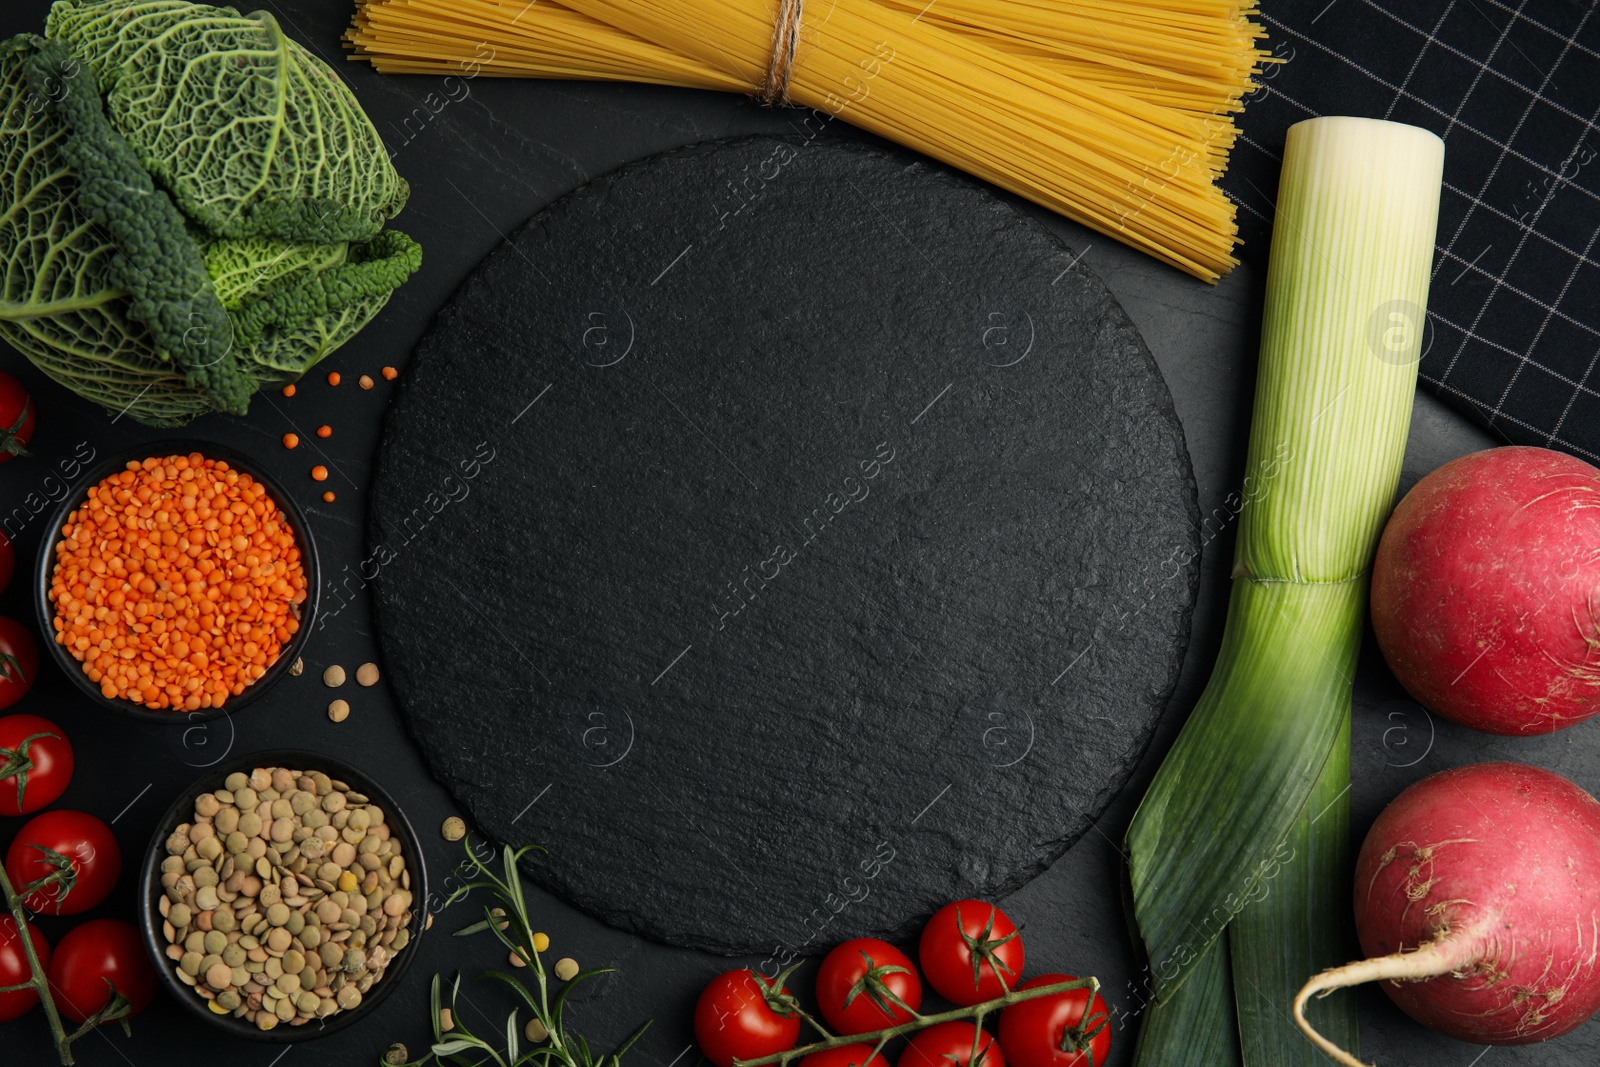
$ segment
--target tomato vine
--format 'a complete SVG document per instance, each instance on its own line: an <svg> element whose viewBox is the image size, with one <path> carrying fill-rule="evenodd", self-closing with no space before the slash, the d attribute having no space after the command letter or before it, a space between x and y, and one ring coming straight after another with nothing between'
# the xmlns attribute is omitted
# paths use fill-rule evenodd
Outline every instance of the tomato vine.
<svg viewBox="0 0 1600 1067"><path fill-rule="evenodd" d="M1101 984L1094 976L1067 981L1011 990L994 999L936 1014L919 1016L901 1024L868 1033L827 1036L822 1040L766 1056L745 1060L734 1059L734 1067L786 1067L790 1062L814 1053L853 1044L875 1043L873 1053L865 1059L869 1062L880 1053L889 1040L947 1022L969 1020L981 1034L985 1016L1016 1004L1042 997L1077 990L1087 990L1090 1004L1098 993ZM1070 1044L1082 1049L1110 1020L1105 1014L1093 1015L1086 1011L1079 1023L1063 1035L1063 1050ZM784 1011L792 998L784 993L777 998L768 997L768 1005L775 1011ZM781 990L781 983L774 983L774 988Z"/></svg>

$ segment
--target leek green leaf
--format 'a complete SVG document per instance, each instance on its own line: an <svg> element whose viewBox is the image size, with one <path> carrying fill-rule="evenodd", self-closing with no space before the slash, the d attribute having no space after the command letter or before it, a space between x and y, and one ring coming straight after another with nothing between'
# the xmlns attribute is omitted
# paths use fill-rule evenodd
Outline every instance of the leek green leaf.
<svg viewBox="0 0 1600 1067"><path fill-rule="evenodd" d="M1292 1020L1291 1004L1307 978L1357 955L1350 895L1353 860L1350 833L1350 727L1347 719L1306 807L1278 852L1279 862L1269 868L1228 930L1242 1054L1246 1067L1326 1067L1327 1058L1307 1040ZM1359 1025L1355 992L1343 990L1311 1003L1308 1012L1318 1030L1358 1057Z"/></svg>
<svg viewBox="0 0 1600 1067"><path fill-rule="evenodd" d="M1134 1056L1135 1067L1243 1067L1235 1016L1234 997L1229 975L1228 940L1226 933L1205 949L1194 963L1192 977L1165 1003L1152 1002L1144 1011Z"/></svg>

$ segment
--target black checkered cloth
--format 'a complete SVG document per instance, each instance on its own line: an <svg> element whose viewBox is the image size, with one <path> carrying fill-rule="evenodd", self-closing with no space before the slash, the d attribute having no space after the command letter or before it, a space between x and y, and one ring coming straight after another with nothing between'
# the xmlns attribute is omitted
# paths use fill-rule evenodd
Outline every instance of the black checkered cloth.
<svg viewBox="0 0 1600 1067"><path fill-rule="evenodd" d="M1563 449L1600 465L1600 126L1600 13L1595 2L1558 0L1262 0L1268 47L1287 62L1267 70L1241 121L1243 135L1222 184L1239 207L1243 259L1264 268L1285 131L1295 122L1325 113L1384 118L1428 128L1446 140L1444 181L1421 377L1423 385L1508 441Z"/></svg>

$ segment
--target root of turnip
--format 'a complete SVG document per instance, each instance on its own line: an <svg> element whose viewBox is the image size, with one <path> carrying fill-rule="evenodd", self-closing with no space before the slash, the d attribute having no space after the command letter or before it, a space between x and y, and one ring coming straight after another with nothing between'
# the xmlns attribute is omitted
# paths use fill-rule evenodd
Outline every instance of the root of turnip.
<svg viewBox="0 0 1600 1067"><path fill-rule="evenodd" d="M1312 996L1325 996L1336 990L1374 981L1416 981L1462 971L1472 965L1478 955L1475 939L1453 931L1409 951L1402 951L1386 956L1361 960L1326 970L1309 980L1296 996L1293 1007L1294 1020L1310 1041L1342 1067L1370 1067L1316 1031L1305 1016L1305 1008Z"/></svg>

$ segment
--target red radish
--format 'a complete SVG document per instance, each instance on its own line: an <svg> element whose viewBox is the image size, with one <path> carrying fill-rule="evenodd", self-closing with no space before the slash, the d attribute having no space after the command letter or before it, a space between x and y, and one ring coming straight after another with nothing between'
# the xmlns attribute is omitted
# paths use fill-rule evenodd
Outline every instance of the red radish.
<svg viewBox="0 0 1600 1067"><path fill-rule="evenodd" d="M1311 1040L1338 1063L1356 1067L1361 1062L1315 1032L1303 1016L1309 997L1376 980L1394 1002L1416 1020L1449 1036L1485 1044L1525 1044L1556 1037L1578 1027L1600 1008L1600 803L1572 782L1552 772L1516 763L1483 763L1437 773L1407 788L1380 814L1361 847L1355 874L1355 912L1361 948L1370 958L1323 972L1303 986L1294 1004L1295 1020Z"/></svg>
<svg viewBox="0 0 1600 1067"><path fill-rule="evenodd" d="M1377 639L1389 666L1411 695L1427 708L1465 726L1505 735L1550 733L1600 713L1600 471L1570 455L1535 447L1513 446L1482 451L1449 462L1422 479L1400 503L1384 530L1373 569L1371 608Z"/></svg>

